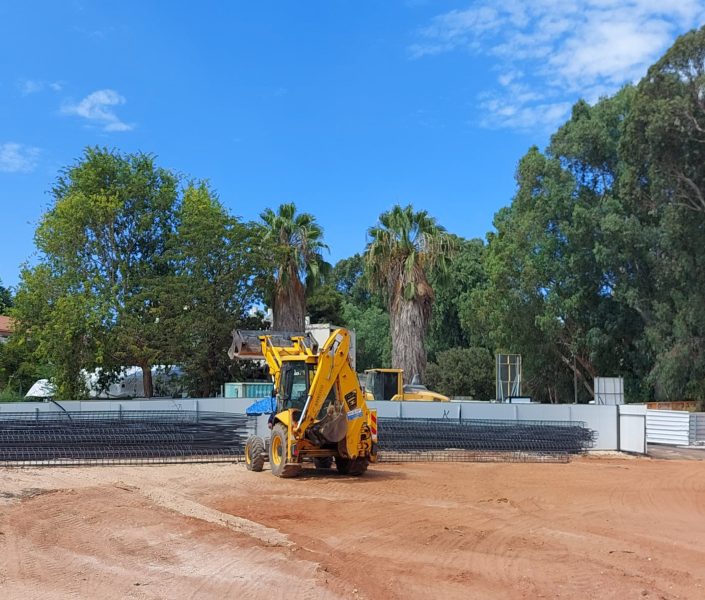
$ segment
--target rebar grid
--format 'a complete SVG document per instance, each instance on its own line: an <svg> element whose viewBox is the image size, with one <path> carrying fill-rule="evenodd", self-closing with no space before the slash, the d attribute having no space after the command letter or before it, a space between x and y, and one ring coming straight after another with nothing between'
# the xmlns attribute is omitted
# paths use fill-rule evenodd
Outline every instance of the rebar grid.
<svg viewBox="0 0 705 600"><path fill-rule="evenodd" d="M593 446L596 434L580 422L546 421L410 419L398 419L380 418L379 423L380 449L381 461L420 461L424 460L443 461L502 462L567 462L571 454L578 454Z"/></svg>
<svg viewBox="0 0 705 600"><path fill-rule="evenodd" d="M0 465L42 465L105 464L141 464L148 463L238 461L243 453L246 440L253 429L254 421L247 416L224 413L185 411L113 411L105 412L0 413Z"/></svg>
<svg viewBox="0 0 705 600"><path fill-rule="evenodd" d="M254 428L254 418L236 414L190 411L114 411L102 412L0 413L0 466L126 465L213 462L241 462L246 440ZM596 434L580 422L419 419L400 419L380 418L379 423L380 446L379 459L383 462L567 462L570 456L592 447Z"/></svg>

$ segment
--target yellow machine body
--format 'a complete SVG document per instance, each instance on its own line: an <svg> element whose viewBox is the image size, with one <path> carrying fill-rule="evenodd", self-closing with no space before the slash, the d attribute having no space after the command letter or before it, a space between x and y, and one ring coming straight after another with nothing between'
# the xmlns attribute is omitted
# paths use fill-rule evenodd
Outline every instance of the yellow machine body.
<svg viewBox="0 0 705 600"><path fill-rule="evenodd" d="M424 385L403 384L403 369L370 369L365 371L366 378L365 387L365 395L367 401L383 400L402 401L445 402L451 401L447 396L428 390Z"/></svg>
<svg viewBox="0 0 705 600"><path fill-rule="evenodd" d="M344 329L336 329L320 349L304 336L283 334L272 332L234 332L234 341L230 351L231 358L265 359L273 379L277 397L277 411L271 422L272 429L269 447L269 456L272 470L276 475L284 477L297 475L304 459L312 458L317 466L329 467L333 458L339 471L353 475L363 474L369 462L377 462L377 412L368 408L356 374L349 363L350 333ZM253 341L255 334L259 342L259 349L255 348Z"/></svg>

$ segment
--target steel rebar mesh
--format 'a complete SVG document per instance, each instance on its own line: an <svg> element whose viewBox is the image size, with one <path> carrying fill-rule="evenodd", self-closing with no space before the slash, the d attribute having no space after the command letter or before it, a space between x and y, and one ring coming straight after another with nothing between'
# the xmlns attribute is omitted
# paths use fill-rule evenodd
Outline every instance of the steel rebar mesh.
<svg viewBox="0 0 705 600"><path fill-rule="evenodd" d="M254 418L236 414L189 411L113 411L109 412L72 412L0 413L0 465L144 464L149 463L239 461L244 453L244 443L254 427ZM380 461L560 462L568 461L570 455L582 452L593 445L595 433L579 422L417 419L398 419L380 418Z"/></svg>
<svg viewBox="0 0 705 600"><path fill-rule="evenodd" d="M113 411L109 412L74 412L0 413L0 464L28 463L33 464L129 464L149 462L192 462L224 460L238 460L243 453L246 439L253 429L254 420L243 415L224 413L185 411Z"/></svg>
<svg viewBox="0 0 705 600"><path fill-rule="evenodd" d="M595 432L586 428L583 422L549 421L409 419L408 419L379 418L380 456L381 461L425 461L524 462L567 462L571 455L583 452L594 444Z"/></svg>

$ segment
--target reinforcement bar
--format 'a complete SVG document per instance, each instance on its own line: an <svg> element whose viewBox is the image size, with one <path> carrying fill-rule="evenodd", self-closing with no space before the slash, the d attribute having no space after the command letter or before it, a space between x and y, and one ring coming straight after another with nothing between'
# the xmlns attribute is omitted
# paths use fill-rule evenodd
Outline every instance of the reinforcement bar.
<svg viewBox="0 0 705 600"><path fill-rule="evenodd" d="M386 461L408 461L431 460L435 461L566 462L570 455L582 453L593 446L596 435L594 431L587 429L583 422L550 421L478 420L400 419L380 418L379 422L380 458Z"/></svg>
<svg viewBox="0 0 705 600"><path fill-rule="evenodd" d="M0 413L0 465L27 465L130 464L186 462L240 461L244 453L245 442L254 429L254 418L236 414L192 411L121 411L106 412L64 412ZM596 434L580 422L472 420L456 421L440 419L401 419L379 418L379 459L385 461L564 462L571 456L592 447Z"/></svg>
<svg viewBox="0 0 705 600"><path fill-rule="evenodd" d="M167 462L238 461L243 454L245 442L255 425L252 418L236 414L189 411L113 411L109 412L78 412L0 413L0 464L28 463L33 464L77 464L94 463L107 464L147 462Z"/></svg>

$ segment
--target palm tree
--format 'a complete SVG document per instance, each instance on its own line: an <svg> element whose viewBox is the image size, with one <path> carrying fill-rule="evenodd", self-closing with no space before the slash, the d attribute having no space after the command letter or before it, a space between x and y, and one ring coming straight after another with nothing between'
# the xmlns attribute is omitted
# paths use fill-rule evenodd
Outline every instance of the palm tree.
<svg viewBox="0 0 705 600"><path fill-rule="evenodd" d="M446 262L454 248L451 238L439 224L426 211L414 212L412 205L402 207L396 204L391 210L380 215L378 224L368 230L369 241L365 253L366 268L372 289L382 292L387 300L392 341L392 366L403 369L405 383L412 381L415 375L423 379L426 367L425 336L431 317L434 293L427 276L432 269L439 269L442 273L446 268Z"/></svg>
<svg viewBox="0 0 705 600"><path fill-rule="evenodd" d="M272 209L267 209L259 215L264 223L264 241L271 254L272 274L273 278L270 302L273 312L273 330L304 332L305 327L306 305L306 284L318 281L326 264L322 257L322 250L329 247L322 242L323 230L316 222L315 217L308 213L296 213L296 206L292 203L281 204L276 213Z"/></svg>

